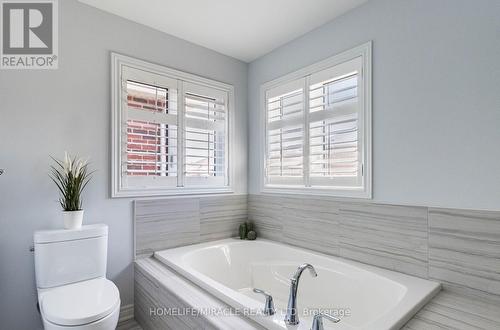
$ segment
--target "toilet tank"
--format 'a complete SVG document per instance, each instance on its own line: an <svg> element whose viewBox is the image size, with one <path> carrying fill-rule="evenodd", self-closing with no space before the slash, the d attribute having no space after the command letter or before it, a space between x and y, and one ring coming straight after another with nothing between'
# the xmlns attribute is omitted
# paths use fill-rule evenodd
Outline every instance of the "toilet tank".
<svg viewBox="0 0 500 330"><path fill-rule="evenodd" d="M34 234L34 252L36 279L37 288L49 288L105 276L106 274L108 226L103 224L82 226L81 229L62 230L50 230L36 231Z"/></svg>

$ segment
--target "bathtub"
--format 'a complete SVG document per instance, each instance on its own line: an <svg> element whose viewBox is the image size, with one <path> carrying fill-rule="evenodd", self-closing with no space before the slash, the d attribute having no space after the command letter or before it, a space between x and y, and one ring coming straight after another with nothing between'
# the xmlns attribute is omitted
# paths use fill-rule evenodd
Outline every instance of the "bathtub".
<svg viewBox="0 0 500 330"><path fill-rule="evenodd" d="M227 239L212 242L181 247L156 252L154 256L163 263L229 305L237 312L248 317L268 329L310 329L313 315L319 310L341 318L340 322L334 324L324 319L325 329L356 329L377 330L398 329L403 325L441 289L440 284L411 276L279 243L262 239L254 241L244 241L237 239ZM300 264L309 263L315 267L318 277L312 277L308 270L304 271L299 282L297 304L300 323L295 326L286 325L284 321L290 286L290 279ZM273 295L276 312L273 316L266 316L261 312L266 298L253 292L253 287L264 290Z"/></svg>

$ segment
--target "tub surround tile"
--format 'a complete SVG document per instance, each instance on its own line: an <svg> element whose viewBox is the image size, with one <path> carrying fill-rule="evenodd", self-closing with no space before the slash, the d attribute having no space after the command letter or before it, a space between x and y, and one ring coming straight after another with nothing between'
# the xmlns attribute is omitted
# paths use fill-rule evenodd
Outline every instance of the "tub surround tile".
<svg viewBox="0 0 500 330"><path fill-rule="evenodd" d="M285 243L309 249L332 255L339 255L339 218L338 209L336 205L323 200L306 200L299 198L293 198L283 202L283 210L281 214L283 227L281 240Z"/></svg>
<svg viewBox="0 0 500 330"><path fill-rule="evenodd" d="M134 202L135 250L136 259L151 256L155 251L212 240L233 237L237 235L238 225L247 220L247 195L219 195L218 196L173 198L146 200L138 200Z"/></svg>
<svg viewBox="0 0 500 330"><path fill-rule="evenodd" d="M199 328L214 329L212 326L203 327L204 320L201 318L182 317L178 315L172 315L152 314L151 310L162 310L165 308L183 308L187 307L184 299L174 297L166 292L160 282L158 275L165 273L166 269L162 270L157 268L152 264L141 262L142 267L137 265L135 268L135 285L136 305L139 304L136 309L135 313L135 317L144 329L148 330L163 329L195 329ZM145 261L150 258L140 259Z"/></svg>
<svg viewBox="0 0 500 330"><path fill-rule="evenodd" d="M152 280L148 274L135 266L134 279L134 319L145 329L161 329L161 319L150 317L150 309L152 306L156 306L158 299L158 295L159 287L156 281Z"/></svg>
<svg viewBox="0 0 500 330"><path fill-rule="evenodd" d="M282 236L283 224L282 220L283 214L283 207L282 205L283 201L281 198L262 195L249 195L248 200L248 219L253 222L258 230L258 235L261 237L271 239L271 240L282 241Z"/></svg>
<svg viewBox="0 0 500 330"><path fill-rule="evenodd" d="M455 329L500 329L500 212L471 211L405 206L386 205L367 202L338 202L327 198L305 197L300 201L295 197L263 195L259 196L249 195L249 217L257 218L256 225L261 236L327 253L424 278L429 278L443 283L444 290L412 318L403 329L410 330ZM333 232L338 239L335 244L317 230L318 219L325 222L323 230ZM338 243L338 249L331 248ZM328 215L321 213L325 210Z"/></svg>
<svg viewBox="0 0 500 330"><path fill-rule="evenodd" d="M247 218L255 224L260 237L290 244L441 282L445 289L414 316L405 326L406 330L451 329L500 329L500 222L500 212L472 211L389 205L366 202L339 201L324 197L304 197L277 195L251 195L247 196L217 196L189 199L181 204L179 199L136 202L136 242L138 255L149 256L160 245L165 248L234 236L237 232L237 226ZM242 329L259 327L247 319L201 318L203 322L181 318L149 318L149 307L161 304L171 307L202 306L208 307L219 306L223 303L151 258L144 258L136 261L135 315L138 322L146 329L197 327L231 329L235 326L232 321L241 322ZM170 242L161 242L170 237Z"/></svg>
<svg viewBox="0 0 500 330"><path fill-rule="evenodd" d="M269 239L329 254L338 254L338 210L330 201L321 199L306 199L298 197L281 197L265 195L249 195L248 200L249 205L248 210L248 219L254 223L260 237Z"/></svg>
<svg viewBox="0 0 500 330"><path fill-rule="evenodd" d="M207 241L220 239L230 237L238 236L238 225L248 220L247 219L248 215L247 206L247 195L236 195L234 196L228 196L224 198L218 197L208 197L200 199L200 241Z"/></svg>
<svg viewBox="0 0 500 330"><path fill-rule="evenodd" d="M500 251L500 212L459 210L377 204L370 202L337 201L332 199L307 196L301 199L279 195L249 195L249 217L257 219L256 228L261 236L385 268L424 278L428 278L443 283L444 291L427 305L406 325L405 329L421 330L438 329L500 329ZM329 231L339 238L333 244L324 233ZM322 234L318 231L320 221L325 221ZM338 249L333 248L337 243Z"/></svg>
<svg viewBox="0 0 500 330"><path fill-rule="evenodd" d="M149 307L170 308L192 308L205 311L217 309L226 311L229 307L197 286L178 275L153 258L143 258L135 262L135 274L136 300L139 293L139 308L136 308L136 318L144 330L173 329L262 329L259 325L248 319L234 315L230 315L223 317L217 317L213 315L201 315L197 316L187 315L174 317L170 316L150 316Z"/></svg>
<svg viewBox="0 0 500 330"><path fill-rule="evenodd" d="M427 209L423 207L416 207L361 203L347 203L339 207L340 227L338 231L340 250L339 256L420 277L427 277Z"/></svg>
<svg viewBox="0 0 500 330"><path fill-rule="evenodd" d="M493 300L500 298L500 212L473 211L389 205L366 202L338 201L327 197L272 195L220 195L203 197L139 200L135 202L135 222L136 254L137 258L150 256L155 251L177 246L237 236L238 225L248 219L254 223L260 237L314 250L425 278L430 278L443 283L445 288L458 293L470 290L469 294L479 297L493 295Z"/></svg>
<svg viewBox="0 0 500 330"><path fill-rule="evenodd" d="M156 251L183 245L191 244L199 240L200 231L199 210L199 199L184 198L182 199L143 200L135 202L135 221L136 243L136 254L140 256L143 255L150 255Z"/></svg>
<svg viewBox="0 0 500 330"><path fill-rule="evenodd" d="M458 286L478 290L482 292L495 294L500 296L500 212L472 211L448 209L438 209L430 208L429 213L429 274L430 278L440 281L452 287Z"/></svg>
<svg viewBox="0 0 500 330"><path fill-rule="evenodd" d="M118 324L119 325L133 319L134 315L134 308L133 304L128 304L130 305L122 305L120 308L120 313L119 317Z"/></svg>
<svg viewBox="0 0 500 330"><path fill-rule="evenodd" d="M131 319L126 321L118 323L116 330L143 330L141 326L139 325L135 319Z"/></svg>
<svg viewBox="0 0 500 330"><path fill-rule="evenodd" d="M262 237L326 253L417 276L426 277L428 272L427 249L427 208L366 203L340 202L323 197L309 197L305 198L264 195L249 195L249 219L255 223L258 234Z"/></svg>
<svg viewBox="0 0 500 330"><path fill-rule="evenodd" d="M258 234L262 237L350 259L420 277L433 279L443 283L449 290L463 293L466 288L472 290L469 294L479 297L493 295L493 300L500 299L500 211L478 211L390 205L367 202L340 201L325 197L306 196L302 197L279 195L249 195L249 219L255 222Z"/></svg>

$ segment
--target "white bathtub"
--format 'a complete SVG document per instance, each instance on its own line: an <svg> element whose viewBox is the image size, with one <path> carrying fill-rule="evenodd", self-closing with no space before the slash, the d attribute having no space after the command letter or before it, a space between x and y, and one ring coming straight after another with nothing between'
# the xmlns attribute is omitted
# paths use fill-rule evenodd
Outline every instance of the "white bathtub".
<svg viewBox="0 0 500 330"><path fill-rule="evenodd" d="M440 284L430 281L367 265L262 239L254 241L242 241L238 239L226 239L218 241L182 247L156 252L155 257L204 289L268 329L310 329L314 312L318 310L327 311L341 318L341 322L334 324L324 320L325 329L398 329L440 290ZM301 322L296 326L286 326L284 320L289 292L290 279L299 265L309 263L315 267L318 276L313 278L307 269L299 280L298 297L298 311ZM266 316L260 313L265 301L264 297L252 292L252 288L262 289L272 294L276 309L275 316Z"/></svg>

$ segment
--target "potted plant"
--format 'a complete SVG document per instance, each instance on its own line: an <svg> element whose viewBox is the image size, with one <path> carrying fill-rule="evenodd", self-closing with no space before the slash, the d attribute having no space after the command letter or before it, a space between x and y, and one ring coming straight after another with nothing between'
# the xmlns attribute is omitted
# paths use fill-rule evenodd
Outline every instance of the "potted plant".
<svg viewBox="0 0 500 330"><path fill-rule="evenodd" d="M81 229L84 211L82 207L81 195L91 178L92 173L88 171L88 161L75 157L71 157L66 153L63 161L51 157L57 164L51 166L51 172L50 176L59 189L60 195L59 201L63 211L64 229Z"/></svg>

